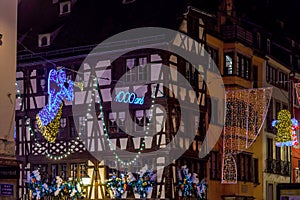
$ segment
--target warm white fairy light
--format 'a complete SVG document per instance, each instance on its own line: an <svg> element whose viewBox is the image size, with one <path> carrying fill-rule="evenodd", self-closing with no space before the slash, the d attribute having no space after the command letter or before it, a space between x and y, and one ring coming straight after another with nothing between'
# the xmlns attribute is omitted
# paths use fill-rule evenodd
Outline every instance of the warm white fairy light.
<svg viewBox="0 0 300 200"><path fill-rule="evenodd" d="M64 154L58 155L54 155L50 153L49 153L47 149L45 149L45 153L47 158L53 160L60 160L67 157L72 153L73 153L76 146L77 145L79 144L79 137L75 137L77 138L74 140L73 139L69 149ZM28 117L26 124L28 125L31 137L34 139L35 143L36 146L41 150L43 149L42 145L40 143L36 137L35 138L34 132L30 125L29 119Z"/></svg>

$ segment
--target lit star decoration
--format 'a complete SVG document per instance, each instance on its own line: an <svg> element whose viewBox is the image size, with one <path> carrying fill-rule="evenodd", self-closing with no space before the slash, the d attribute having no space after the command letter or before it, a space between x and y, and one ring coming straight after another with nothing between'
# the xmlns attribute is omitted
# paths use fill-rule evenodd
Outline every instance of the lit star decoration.
<svg viewBox="0 0 300 200"><path fill-rule="evenodd" d="M278 119L273 121L271 125L277 129L276 142L276 146L280 147L287 146L291 146L298 145L298 140L296 134L296 130L299 130L299 126L298 122L295 118L291 119L291 113L287 110L281 110L278 114Z"/></svg>
<svg viewBox="0 0 300 200"><path fill-rule="evenodd" d="M108 180L106 180L104 184L107 192L111 195L110 197L114 199L118 199L122 198L122 196L128 189L127 175L125 174L121 174L121 177L117 177L116 175L112 175Z"/></svg>
<svg viewBox="0 0 300 200"><path fill-rule="evenodd" d="M76 180L72 180L66 181L62 180L59 176L56 177L56 181L53 184L49 185L46 182L42 181L39 170L34 170L31 174L29 179L26 183L26 187L31 191L34 198L35 199L41 199L46 196L51 196L55 197L59 199L67 199L71 198L72 200L79 199L83 196L82 189L82 185L80 181Z"/></svg>
<svg viewBox="0 0 300 200"><path fill-rule="evenodd" d="M72 101L74 97L73 91L74 89L74 82L70 80L68 82L66 78L66 73L63 67L62 69L58 70L58 71L54 69L50 70L48 78L48 95L49 93L48 104L36 115L36 119L38 128L45 138L51 143L55 142L59 129L60 125L60 121L62 113L63 100L65 99L69 101ZM65 86L65 83L68 83L68 87Z"/></svg>
<svg viewBox="0 0 300 200"><path fill-rule="evenodd" d="M204 179L203 179L200 183L196 173L191 174L190 172L189 174L189 170L186 165L185 165L178 169L178 178L179 180L177 185L179 189L179 196L188 197L197 197L197 199L206 199L207 185Z"/></svg>

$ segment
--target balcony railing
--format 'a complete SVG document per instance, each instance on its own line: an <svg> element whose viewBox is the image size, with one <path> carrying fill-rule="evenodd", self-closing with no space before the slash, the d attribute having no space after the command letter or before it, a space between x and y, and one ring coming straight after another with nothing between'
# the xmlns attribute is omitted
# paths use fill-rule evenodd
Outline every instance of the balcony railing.
<svg viewBox="0 0 300 200"><path fill-rule="evenodd" d="M252 46L253 44L253 33L238 25L223 25L221 28L221 33L224 40L236 41L240 41L247 44Z"/></svg>
<svg viewBox="0 0 300 200"><path fill-rule="evenodd" d="M284 176L289 176L290 174L290 162L286 161L277 160L275 159L269 158L267 159L266 160L266 167L265 172L268 173L278 174Z"/></svg>

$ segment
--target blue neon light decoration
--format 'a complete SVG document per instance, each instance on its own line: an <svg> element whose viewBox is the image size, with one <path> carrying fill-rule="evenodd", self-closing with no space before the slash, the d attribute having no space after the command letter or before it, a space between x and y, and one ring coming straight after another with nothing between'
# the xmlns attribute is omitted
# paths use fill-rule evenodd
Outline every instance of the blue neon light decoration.
<svg viewBox="0 0 300 200"><path fill-rule="evenodd" d="M62 114L62 110L63 100L65 99L69 101L72 101L74 97L74 82L66 79L66 73L64 68L58 70L53 69L49 72L48 81L48 93L49 95L48 100L48 104L37 114L36 118L38 127L40 131L49 142L54 142L56 138L60 124L60 119ZM64 84L68 83L67 88Z"/></svg>
<svg viewBox="0 0 300 200"><path fill-rule="evenodd" d="M115 98L115 101L120 103L124 103L135 104L143 105L144 101L144 97L137 97L135 93L126 92L122 91L119 91Z"/></svg>

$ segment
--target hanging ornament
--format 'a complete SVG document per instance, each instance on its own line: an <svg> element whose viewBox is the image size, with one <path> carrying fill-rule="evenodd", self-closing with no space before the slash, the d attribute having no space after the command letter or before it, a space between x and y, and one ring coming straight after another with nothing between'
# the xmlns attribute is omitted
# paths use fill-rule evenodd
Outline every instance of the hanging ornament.
<svg viewBox="0 0 300 200"><path fill-rule="evenodd" d="M60 125L60 121L62 114L62 108L64 100L72 101L74 97L74 85L79 87L77 84L70 80L67 80L66 75L65 69L63 68L57 70L54 69L50 70L48 78L48 103L36 116L36 120L39 130L45 138L45 139L51 143L55 142L59 129Z"/></svg>
<svg viewBox="0 0 300 200"><path fill-rule="evenodd" d="M291 113L287 110L281 110L278 114L278 119L273 121L271 125L277 129L276 139L276 146L280 147L287 146L291 146L298 145L298 142L296 134L296 130L300 129L299 128L299 125L297 120L295 118L291 119Z"/></svg>
<svg viewBox="0 0 300 200"><path fill-rule="evenodd" d="M237 169L236 162L234 156L240 152L248 149L253 143L256 139L261 129L264 122L265 118L269 105L270 100L272 95L272 86L267 88L263 88L243 90L226 91L226 114L223 141L223 149L222 172L222 178L221 182L225 184L237 184Z"/></svg>

